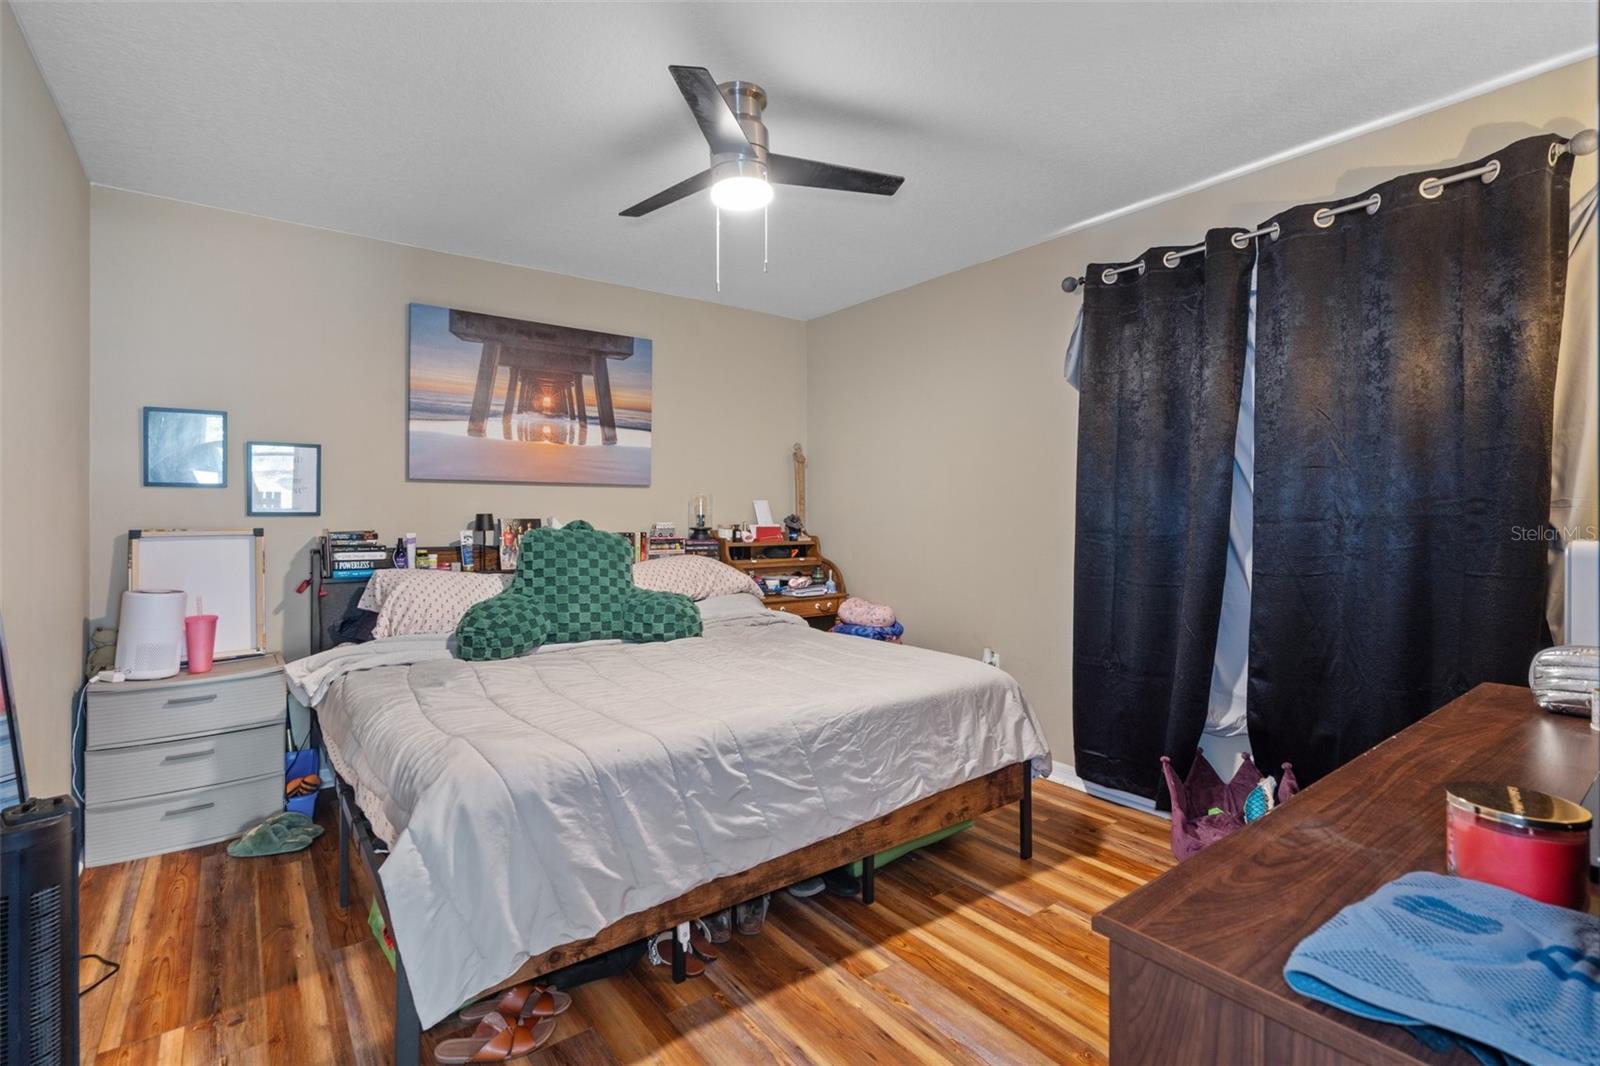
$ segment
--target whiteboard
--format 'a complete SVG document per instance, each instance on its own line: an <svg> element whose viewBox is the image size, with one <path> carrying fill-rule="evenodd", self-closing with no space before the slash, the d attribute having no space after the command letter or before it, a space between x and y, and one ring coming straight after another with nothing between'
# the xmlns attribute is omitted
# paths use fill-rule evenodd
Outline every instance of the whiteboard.
<svg viewBox="0 0 1600 1066"><path fill-rule="evenodd" d="M264 539L262 530L130 530L128 588L135 590L180 590L186 593L186 614L196 614L203 603L204 613L218 615L214 658L223 659L266 652Z"/></svg>

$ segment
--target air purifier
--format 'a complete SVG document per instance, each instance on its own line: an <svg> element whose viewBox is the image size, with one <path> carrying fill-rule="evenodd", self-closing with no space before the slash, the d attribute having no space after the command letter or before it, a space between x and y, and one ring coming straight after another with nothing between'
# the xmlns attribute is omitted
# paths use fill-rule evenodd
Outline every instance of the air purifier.
<svg viewBox="0 0 1600 1066"><path fill-rule="evenodd" d="M185 639L186 594L182 591L166 590L127 590L122 595L115 668L127 679L140 680L170 677L178 673Z"/></svg>
<svg viewBox="0 0 1600 1066"><path fill-rule="evenodd" d="M0 1066L72 1066L78 1062L78 888L75 852L76 807L69 797L28 800L0 812Z"/></svg>

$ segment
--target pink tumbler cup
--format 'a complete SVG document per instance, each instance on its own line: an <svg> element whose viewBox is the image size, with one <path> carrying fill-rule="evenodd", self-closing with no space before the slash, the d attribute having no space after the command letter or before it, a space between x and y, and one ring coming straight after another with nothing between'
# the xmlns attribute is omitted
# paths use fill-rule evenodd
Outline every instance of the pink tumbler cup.
<svg viewBox="0 0 1600 1066"><path fill-rule="evenodd" d="M185 630L187 647L188 673L197 674L208 672L212 669L217 620L217 615L203 614L185 617Z"/></svg>

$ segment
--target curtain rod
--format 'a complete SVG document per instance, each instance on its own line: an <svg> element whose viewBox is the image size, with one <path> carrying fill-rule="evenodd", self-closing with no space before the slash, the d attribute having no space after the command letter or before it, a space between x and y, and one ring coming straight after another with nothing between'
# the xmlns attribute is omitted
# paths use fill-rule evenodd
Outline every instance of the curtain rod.
<svg viewBox="0 0 1600 1066"><path fill-rule="evenodd" d="M1424 198L1433 199L1441 195L1445 186L1479 176L1485 184L1492 182L1499 174L1501 166L1498 160L1492 160L1485 165L1461 171L1441 178L1429 177L1420 182L1419 191ZM1552 165L1564 151L1576 156L1592 154L1600 144L1600 137L1594 129L1584 129L1564 143L1551 144L1550 161ZM1381 205L1381 195L1374 193L1364 199L1336 207L1319 209L1313 216L1313 223L1322 229L1330 226L1337 215L1363 209L1369 214L1375 214ZM1252 239L1265 235L1276 239L1280 230L1278 222L1267 226L1234 234L1230 240L1236 248L1243 250ZM1205 252L1204 243L1164 253L1161 263L1169 269L1175 267L1183 257ZM1102 271L1102 281L1109 285L1119 275L1130 271L1145 272L1146 264L1142 259L1134 263ZM1071 293L1084 285L1086 278L1069 276L1061 281L1062 290Z"/></svg>

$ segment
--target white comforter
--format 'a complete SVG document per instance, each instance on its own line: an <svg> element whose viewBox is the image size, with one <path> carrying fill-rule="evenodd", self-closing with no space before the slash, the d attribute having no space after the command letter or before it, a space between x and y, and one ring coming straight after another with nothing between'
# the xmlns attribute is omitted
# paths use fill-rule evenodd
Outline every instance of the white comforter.
<svg viewBox="0 0 1600 1066"><path fill-rule="evenodd" d="M707 604L705 637L642 646L603 642L547 649L514 660L476 664L449 657L444 638L394 638L341 648L290 665L291 685L302 700L318 707L324 733L397 833L380 874L422 1023L432 1026L469 997L511 976L533 954L590 936L621 918L1012 763L1049 759L1042 731L1012 677L975 661L916 648L818 632L745 596L749 608Z"/></svg>

